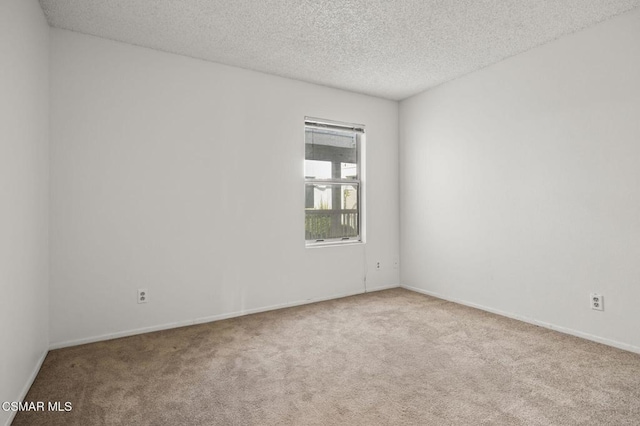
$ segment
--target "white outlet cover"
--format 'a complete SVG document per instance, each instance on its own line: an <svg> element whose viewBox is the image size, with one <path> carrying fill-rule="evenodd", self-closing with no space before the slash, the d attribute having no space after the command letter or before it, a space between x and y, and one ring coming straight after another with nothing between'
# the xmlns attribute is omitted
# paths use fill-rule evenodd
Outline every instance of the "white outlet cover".
<svg viewBox="0 0 640 426"><path fill-rule="evenodd" d="M597 310L602 311L604 310L604 297L601 295L597 293L590 293L590 305L593 310Z"/></svg>
<svg viewBox="0 0 640 426"><path fill-rule="evenodd" d="M148 290L146 289L138 289L138 293L137 302L138 304L147 303L148 301Z"/></svg>

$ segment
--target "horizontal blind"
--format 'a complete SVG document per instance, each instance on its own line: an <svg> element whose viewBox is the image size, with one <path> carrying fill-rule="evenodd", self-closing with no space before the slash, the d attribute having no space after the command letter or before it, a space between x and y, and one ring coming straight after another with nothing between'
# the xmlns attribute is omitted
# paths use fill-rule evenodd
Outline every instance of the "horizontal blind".
<svg viewBox="0 0 640 426"><path fill-rule="evenodd" d="M305 126L312 128L332 130L341 131L348 131L358 133L365 133L364 126L335 122L317 121L313 119L309 118L305 118Z"/></svg>

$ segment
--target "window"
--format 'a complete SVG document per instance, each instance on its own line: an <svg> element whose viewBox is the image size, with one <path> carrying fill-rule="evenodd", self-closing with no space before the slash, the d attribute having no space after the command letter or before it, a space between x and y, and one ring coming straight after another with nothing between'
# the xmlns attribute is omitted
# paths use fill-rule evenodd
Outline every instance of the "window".
<svg viewBox="0 0 640 426"><path fill-rule="evenodd" d="M361 165L364 130L363 126L332 122L307 118L305 122L305 239L307 245L346 243L362 241L361 234L362 198Z"/></svg>

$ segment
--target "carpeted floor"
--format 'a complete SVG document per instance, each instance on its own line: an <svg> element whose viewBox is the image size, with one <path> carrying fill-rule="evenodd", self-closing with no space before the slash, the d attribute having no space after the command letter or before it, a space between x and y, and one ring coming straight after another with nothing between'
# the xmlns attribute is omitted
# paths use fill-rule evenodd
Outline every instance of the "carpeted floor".
<svg viewBox="0 0 640 426"><path fill-rule="evenodd" d="M283 424L316 425L403 425L640 425L640 355L634 354L402 289L396 289L199 325L51 351L26 399L32 401L71 401L72 412L18 412L13 425L260 425Z"/></svg>

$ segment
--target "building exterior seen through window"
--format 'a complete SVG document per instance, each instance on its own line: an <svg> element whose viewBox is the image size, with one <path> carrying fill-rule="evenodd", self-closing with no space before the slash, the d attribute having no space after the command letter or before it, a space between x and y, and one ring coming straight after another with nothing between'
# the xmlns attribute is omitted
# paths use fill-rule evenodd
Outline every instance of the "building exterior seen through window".
<svg viewBox="0 0 640 426"><path fill-rule="evenodd" d="M331 122L322 120L305 119L305 237L306 245L348 243L361 241L362 184L361 179L362 146L364 135L363 126Z"/></svg>

